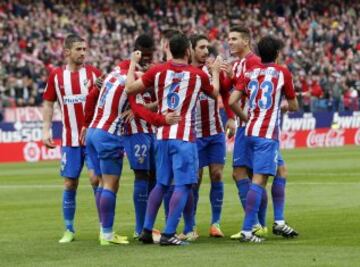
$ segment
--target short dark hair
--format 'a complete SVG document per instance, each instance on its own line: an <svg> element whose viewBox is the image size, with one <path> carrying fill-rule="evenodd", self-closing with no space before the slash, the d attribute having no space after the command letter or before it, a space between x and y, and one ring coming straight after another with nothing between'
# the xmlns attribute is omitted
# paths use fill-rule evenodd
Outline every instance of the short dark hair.
<svg viewBox="0 0 360 267"><path fill-rule="evenodd" d="M181 59L185 57L187 49L189 48L190 44L190 42L186 35L182 34L177 34L171 38L169 43L170 49L170 51L174 59Z"/></svg>
<svg viewBox="0 0 360 267"><path fill-rule="evenodd" d="M65 38L64 45L65 49L71 49L74 43L79 42L84 42L85 40L83 38L76 34L70 34Z"/></svg>
<svg viewBox="0 0 360 267"><path fill-rule="evenodd" d="M280 50L284 47L284 43L281 40L270 35L264 36L266 37L261 38L257 45L258 51L262 62L265 63L275 62L275 61Z"/></svg>
<svg viewBox="0 0 360 267"><path fill-rule="evenodd" d="M162 38L169 40L174 36L178 34L182 34L181 33L179 30L175 29L165 29L167 30L163 30L161 34L162 34Z"/></svg>
<svg viewBox="0 0 360 267"><path fill-rule="evenodd" d="M237 26L233 26L230 28L230 32L236 32L240 33L242 37L250 40L251 38L251 33L249 29L249 28L239 25L235 25Z"/></svg>
<svg viewBox="0 0 360 267"><path fill-rule="evenodd" d="M136 38L134 48L136 50L140 50L144 49L153 50L154 48L154 41L152 37L146 34L141 34Z"/></svg>
<svg viewBox="0 0 360 267"><path fill-rule="evenodd" d="M208 37L202 34L194 34L189 37L193 50L194 48L195 50L195 48L197 44L200 40L207 40L207 41L209 40Z"/></svg>

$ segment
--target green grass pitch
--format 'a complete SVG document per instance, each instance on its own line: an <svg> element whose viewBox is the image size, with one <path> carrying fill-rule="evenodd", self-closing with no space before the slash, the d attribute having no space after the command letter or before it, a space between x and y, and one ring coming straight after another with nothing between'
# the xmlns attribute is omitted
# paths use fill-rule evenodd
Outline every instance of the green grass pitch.
<svg viewBox="0 0 360 267"><path fill-rule="evenodd" d="M161 247L157 245L143 245L133 240L129 246L100 247L98 240L98 227L93 194L84 171L82 175L77 198L76 229L76 241L70 244L61 245L57 243L63 231L61 212L62 181L58 175L59 162L52 162L29 164L0 164L0 266L165 266L303 266L360 266L360 147L346 147L341 148L283 151L289 170L289 179L287 187L286 220L300 232L299 238L290 241L270 234L264 244L243 244L229 239L230 235L238 231L243 219L243 212L240 206L235 185L231 178L230 154L225 171L225 193L222 220L222 228L227 237L222 239L211 239L207 237L210 217L209 192L209 179L205 176L201 191L197 220L201 239L187 247ZM116 230L131 237L133 232L134 218L132 199L133 175L125 161L118 198L115 225ZM162 208L158 214L157 228L162 229L164 217ZM269 197L268 226L272 225L272 203Z"/></svg>

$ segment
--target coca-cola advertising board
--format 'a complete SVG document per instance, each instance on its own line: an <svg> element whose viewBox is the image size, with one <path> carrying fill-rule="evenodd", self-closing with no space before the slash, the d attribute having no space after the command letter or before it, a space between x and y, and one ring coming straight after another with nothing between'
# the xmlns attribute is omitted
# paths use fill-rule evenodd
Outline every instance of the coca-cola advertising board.
<svg viewBox="0 0 360 267"><path fill-rule="evenodd" d="M309 148L326 147L337 147L347 145L360 145L360 112L345 112L341 113L325 112L320 112L316 113L293 113L285 114L282 118L282 130L280 140L280 147L286 149L305 147Z"/></svg>

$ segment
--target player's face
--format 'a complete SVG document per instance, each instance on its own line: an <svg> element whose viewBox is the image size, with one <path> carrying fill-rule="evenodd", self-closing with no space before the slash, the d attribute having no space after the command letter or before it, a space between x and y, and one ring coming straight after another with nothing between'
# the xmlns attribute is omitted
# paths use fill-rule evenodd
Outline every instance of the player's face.
<svg viewBox="0 0 360 267"><path fill-rule="evenodd" d="M140 63L139 61L140 66L142 66L144 70L147 70L151 64L153 59L153 54L154 50L152 49L141 49L141 53L142 52Z"/></svg>
<svg viewBox="0 0 360 267"><path fill-rule="evenodd" d="M230 48L230 53L233 55L240 54L246 48L247 44L246 40L243 39L241 33L237 32L230 32L229 35L228 39L228 43Z"/></svg>
<svg viewBox="0 0 360 267"><path fill-rule="evenodd" d="M209 43L207 40L203 39L198 41L194 50L194 57L196 61L204 65L209 55Z"/></svg>
<svg viewBox="0 0 360 267"><path fill-rule="evenodd" d="M71 49L67 49L68 55L70 62L74 63L77 65L81 65L84 63L87 50L86 43L84 42L76 42L72 45Z"/></svg>

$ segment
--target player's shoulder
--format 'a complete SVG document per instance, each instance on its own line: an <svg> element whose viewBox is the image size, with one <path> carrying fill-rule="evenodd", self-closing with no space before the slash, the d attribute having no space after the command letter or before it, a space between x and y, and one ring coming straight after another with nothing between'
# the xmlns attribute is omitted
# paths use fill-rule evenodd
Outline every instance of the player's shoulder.
<svg viewBox="0 0 360 267"><path fill-rule="evenodd" d="M249 68L253 66L255 66L261 63L261 59L260 57L253 53L252 53L246 58L245 63L247 66Z"/></svg>
<svg viewBox="0 0 360 267"><path fill-rule="evenodd" d="M285 77L286 76L291 76L291 72L290 71L287 67L286 65L274 64L274 68L279 72L283 73Z"/></svg>
<svg viewBox="0 0 360 267"><path fill-rule="evenodd" d="M199 75L201 77L208 77L209 75L209 71L206 65L205 65L201 67L197 67L192 65L188 65L185 70L186 70L195 75Z"/></svg>
<svg viewBox="0 0 360 267"><path fill-rule="evenodd" d="M169 62L165 62L161 63L157 63L153 65L149 68L147 72L156 72L154 73L159 72L166 71L171 68L170 67L168 63Z"/></svg>
<svg viewBox="0 0 360 267"><path fill-rule="evenodd" d="M121 68L119 69L123 69L125 70L129 69L130 64L130 60L124 60L120 61L117 65L117 67Z"/></svg>
<svg viewBox="0 0 360 267"><path fill-rule="evenodd" d="M95 73L96 76L101 76L102 72L96 67L92 65L88 64L86 64L85 67L85 69L90 71L94 73Z"/></svg>
<svg viewBox="0 0 360 267"><path fill-rule="evenodd" d="M49 71L49 75L51 76L54 76L61 73L65 70L65 67L61 66L56 66L58 67L54 67Z"/></svg>

